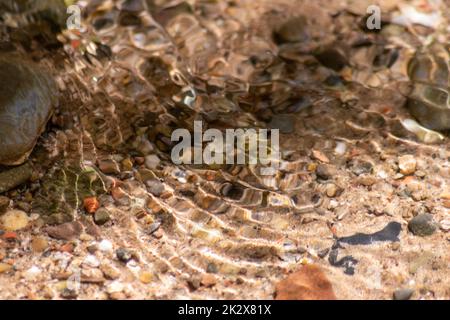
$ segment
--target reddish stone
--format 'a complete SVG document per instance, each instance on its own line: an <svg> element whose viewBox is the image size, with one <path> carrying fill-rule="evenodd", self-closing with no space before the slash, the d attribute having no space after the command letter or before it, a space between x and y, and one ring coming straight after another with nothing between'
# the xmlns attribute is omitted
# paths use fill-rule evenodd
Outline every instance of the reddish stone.
<svg viewBox="0 0 450 320"><path fill-rule="evenodd" d="M100 204L97 198L95 197L89 197L84 199L84 207L87 212L91 214L93 214L99 209L100 205Z"/></svg>
<svg viewBox="0 0 450 320"><path fill-rule="evenodd" d="M72 253L74 249L74 245L71 243L67 243L63 245L59 248L59 251L68 253Z"/></svg>
<svg viewBox="0 0 450 320"><path fill-rule="evenodd" d="M285 279L279 282L276 286L275 299L278 300L336 300L332 285L323 272L318 266L312 265L306 265L301 267L298 271L290 275Z"/></svg>
<svg viewBox="0 0 450 320"><path fill-rule="evenodd" d="M9 232L5 232L2 236L3 239L8 240L15 240L19 237L18 236L16 232L8 231Z"/></svg>
<svg viewBox="0 0 450 320"><path fill-rule="evenodd" d="M71 240L78 237L82 232L83 228L81 223L77 221L66 223L56 226L51 226L44 228L44 231L48 233L50 237L61 240Z"/></svg>

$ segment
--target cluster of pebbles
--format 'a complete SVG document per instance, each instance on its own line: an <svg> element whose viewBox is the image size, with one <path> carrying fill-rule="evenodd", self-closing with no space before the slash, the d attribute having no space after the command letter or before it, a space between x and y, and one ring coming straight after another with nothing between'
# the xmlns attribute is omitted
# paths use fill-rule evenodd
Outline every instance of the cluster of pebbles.
<svg viewBox="0 0 450 320"><path fill-rule="evenodd" d="M450 204L449 137L432 129L445 129L441 117L434 116L443 100L427 93L448 90L436 73L420 73L421 67L441 64L441 45L415 55L420 46L433 37L443 40L438 28L404 26L385 22L380 32L371 32L361 25L366 11L351 9L353 1L302 1L292 8L291 1L155 2L136 0L79 1L83 13L81 29L54 32L58 45L43 45L38 37L15 30L11 18L25 10L39 16L52 7L52 0L38 8L10 6L1 20L0 65L0 117L0 276L1 298L54 299L162 299L188 298L257 299L283 298L398 299L448 299ZM282 159L274 176L260 176L258 166L173 165L170 156L172 131L178 128L193 129L193 120L202 120L208 128L279 128ZM319 288L324 282L326 289L290 297L291 285L300 288ZM381 0L383 12L395 12L398 4ZM16 80L18 91L8 92ZM417 63L407 69L409 59Z"/></svg>

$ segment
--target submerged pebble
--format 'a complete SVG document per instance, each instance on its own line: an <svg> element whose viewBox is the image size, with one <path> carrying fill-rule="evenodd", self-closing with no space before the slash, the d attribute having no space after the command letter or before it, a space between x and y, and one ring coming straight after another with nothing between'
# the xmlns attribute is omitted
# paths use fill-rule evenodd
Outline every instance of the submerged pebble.
<svg viewBox="0 0 450 320"><path fill-rule="evenodd" d="M32 176L32 169L31 164L27 163L17 167L9 168L4 171L0 171L0 193L8 191L27 182Z"/></svg>
<svg viewBox="0 0 450 320"><path fill-rule="evenodd" d="M58 96L55 82L47 72L37 65L33 63L11 55L4 55L0 54L0 135L2 139L0 146L0 164L7 165L15 165L22 164L31 152L58 102ZM6 191L1 185L3 179L0 178L0 193Z"/></svg>
<svg viewBox="0 0 450 320"><path fill-rule="evenodd" d="M396 300L409 300L412 296L414 292L414 290L412 289L398 289L400 290L396 290L393 294L393 299Z"/></svg>
<svg viewBox="0 0 450 320"><path fill-rule="evenodd" d="M414 235L423 237L431 235L436 232L437 228L437 226L431 214L420 214L409 221L408 226L408 228Z"/></svg>
<svg viewBox="0 0 450 320"><path fill-rule="evenodd" d="M335 300L336 298L334 293L332 284L320 267L313 265L304 265L296 272L290 275L285 279L279 282L276 286L275 299L278 300Z"/></svg>
<svg viewBox="0 0 450 320"><path fill-rule="evenodd" d="M9 231L15 231L23 229L28 226L28 224L30 220L26 212L18 210L10 210L0 217L0 223L4 230Z"/></svg>

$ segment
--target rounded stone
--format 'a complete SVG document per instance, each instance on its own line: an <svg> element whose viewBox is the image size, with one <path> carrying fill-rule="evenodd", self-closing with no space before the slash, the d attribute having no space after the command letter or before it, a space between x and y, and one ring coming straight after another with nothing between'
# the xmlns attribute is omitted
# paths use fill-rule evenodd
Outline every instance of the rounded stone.
<svg viewBox="0 0 450 320"><path fill-rule="evenodd" d="M0 55L0 135L2 138L0 141L0 165L18 165L23 163L31 152L44 129L58 100L56 85L52 77L39 66L31 62L24 60L12 55Z"/></svg>
<svg viewBox="0 0 450 320"><path fill-rule="evenodd" d="M102 225L106 223L111 220L110 213L106 208L99 208L94 215L94 220L97 225Z"/></svg>
<svg viewBox="0 0 450 320"><path fill-rule="evenodd" d="M25 212L18 210L10 210L0 217L0 223L5 231L15 231L23 229L28 226L29 221L29 217L28 216Z"/></svg>
<svg viewBox="0 0 450 320"><path fill-rule="evenodd" d="M122 248L120 248L116 250L116 255L119 260L120 261L125 263L129 262L132 258L132 255L130 251L126 249Z"/></svg>
<svg viewBox="0 0 450 320"><path fill-rule="evenodd" d="M419 50L411 60L408 66L408 73L413 85L411 93L409 95L407 105L412 115L424 126L433 130L446 130L450 129L450 99L449 95L450 91L449 79L450 69L450 52L449 47L438 43L434 43L429 46Z"/></svg>
<svg viewBox="0 0 450 320"><path fill-rule="evenodd" d="M410 289L399 289L394 292L393 295L394 300L409 300L412 296L414 292L414 290Z"/></svg>
<svg viewBox="0 0 450 320"><path fill-rule="evenodd" d="M283 23L274 33L274 38L276 42L280 44L285 43L303 42L309 39L308 22L305 16L298 16L290 19Z"/></svg>
<svg viewBox="0 0 450 320"><path fill-rule="evenodd" d="M408 228L414 235L419 236L428 236L433 234L437 229L436 223L434 222L433 217L431 214L420 214L412 219L408 224Z"/></svg>

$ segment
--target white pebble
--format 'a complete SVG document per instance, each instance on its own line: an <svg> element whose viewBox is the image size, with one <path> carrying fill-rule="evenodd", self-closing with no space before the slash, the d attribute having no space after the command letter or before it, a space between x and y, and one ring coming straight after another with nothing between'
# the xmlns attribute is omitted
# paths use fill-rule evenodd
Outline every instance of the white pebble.
<svg viewBox="0 0 450 320"><path fill-rule="evenodd" d="M145 164L147 168L153 170L157 169L158 165L159 165L160 161L159 157L156 155L149 155L145 157Z"/></svg>
<svg viewBox="0 0 450 320"><path fill-rule="evenodd" d="M98 248L99 250L103 252L112 252L113 250L113 246L111 242L107 240L103 240L99 243Z"/></svg>
<svg viewBox="0 0 450 320"><path fill-rule="evenodd" d="M340 155L344 155L346 151L347 148L345 143L340 141L339 140L336 144L335 151L336 154Z"/></svg>
<svg viewBox="0 0 450 320"><path fill-rule="evenodd" d="M83 263L91 267L95 268L99 266L100 264L99 260L94 256L92 255L88 255L84 260L84 262Z"/></svg>
<svg viewBox="0 0 450 320"><path fill-rule="evenodd" d="M36 266L33 266L25 272L25 276L27 279L31 279L34 278L42 272L41 269Z"/></svg>
<svg viewBox="0 0 450 320"><path fill-rule="evenodd" d="M122 292L124 289L124 284L120 282L115 281L108 285L107 290L108 293Z"/></svg>

